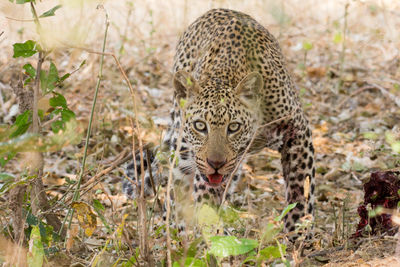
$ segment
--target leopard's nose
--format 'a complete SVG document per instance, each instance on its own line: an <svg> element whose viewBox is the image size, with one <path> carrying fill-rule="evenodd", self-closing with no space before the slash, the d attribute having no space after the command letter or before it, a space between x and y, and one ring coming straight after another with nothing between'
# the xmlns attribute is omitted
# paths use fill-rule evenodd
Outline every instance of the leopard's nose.
<svg viewBox="0 0 400 267"><path fill-rule="evenodd" d="M213 169L217 170L221 168L226 162L226 159L222 160L214 160L207 158L207 162Z"/></svg>

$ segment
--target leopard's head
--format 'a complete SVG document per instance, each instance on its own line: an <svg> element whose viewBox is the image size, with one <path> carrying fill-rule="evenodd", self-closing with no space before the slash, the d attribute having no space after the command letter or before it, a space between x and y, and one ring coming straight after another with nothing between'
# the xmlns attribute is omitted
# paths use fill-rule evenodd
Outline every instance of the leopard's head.
<svg viewBox="0 0 400 267"><path fill-rule="evenodd" d="M249 74L241 80L235 88L230 87L227 83L223 83L220 79L209 79L200 83L185 71L178 71L174 77L175 97L182 103L181 99L187 99L181 109L183 132L182 136L191 147L190 149L194 152L194 163L202 178L211 186L219 186L228 179L238 163L250 142L259 124L260 111L259 104L260 91L263 87L263 80L261 74L254 72Z"/></svg>

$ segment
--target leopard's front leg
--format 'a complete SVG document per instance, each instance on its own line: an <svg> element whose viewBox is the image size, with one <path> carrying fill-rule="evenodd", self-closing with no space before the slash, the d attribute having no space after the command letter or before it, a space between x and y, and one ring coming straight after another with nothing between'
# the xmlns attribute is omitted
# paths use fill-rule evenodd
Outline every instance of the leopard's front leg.
<svg viewBox="0 0 400 267"><path fill-rule="evenodd" d="M307 126L306 130L298 132L292 130L287 133L282 146L280 150L281 154L281 159L283 171L283 175L285 180L285 196L287 204L297 203L296 207L287 214L285 218L285 231L290 232L295 230L295 225L299 220L299 219L307 214L313 215L315 182L314 151L311 135L311 129Z"/></svg>

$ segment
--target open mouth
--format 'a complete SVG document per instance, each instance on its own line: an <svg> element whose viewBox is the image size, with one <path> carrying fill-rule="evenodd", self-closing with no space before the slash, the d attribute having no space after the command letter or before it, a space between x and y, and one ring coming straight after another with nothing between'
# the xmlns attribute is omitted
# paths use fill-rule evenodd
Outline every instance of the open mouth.
<svg viewBox="0 0 400 267"><path fill-rule="evenodd" d="M220 185L223 179L223 175L222 175L218 173L213 173L215 174L207 175L208 182L210 185L214 185L215 186Z"/></svg>

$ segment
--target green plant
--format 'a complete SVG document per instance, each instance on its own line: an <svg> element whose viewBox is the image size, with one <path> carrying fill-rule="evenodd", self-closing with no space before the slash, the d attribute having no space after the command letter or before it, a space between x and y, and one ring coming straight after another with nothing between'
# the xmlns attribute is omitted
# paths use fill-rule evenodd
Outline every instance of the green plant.
<svg viewBox="0 0 400 267"><path fill-rule="evenodd" d="M313 48L313 44L312 43L308 41L304 41L302 44L302 47L304 51L304 57L303 61L304 67L305 69L307 65L307 56L309 51Z"/></svg>
<svg viewBox="0 0 400 267"><path fill-rule="evenodd" d="M0 165L3 167L19 153L23 152L31 158L25 162L26 168L18 175L10 175L6 173L0 173L1 180L5 182L1 189L0 194L8 194L12 218L11 222L15 240L20 243L30 239L32 253L28 255L28 263L32 266L39 266L43 263L44 255L54 251L52 247L52 240L59 239L58 232L62 236L66 233L62 231L61 222L57 216L50 211L50 207L42 181L44 162L43 152L51 152L60 150L63 146L80 141L80 135L75 118L75 114L69 107L61 89L63 83L72 73L61 75L50 57L51 53L40 40L30 40L13 44L13 57L25 59L37 56L36 68L29 63L24 64L22 68L23 75L21 76L24 80L13 86L19 101L21 113L16 119L13 125L0 128ZM16 0L15 4L29 4L37 31L40 35L41 24L40 20L55 15L56 10L60 9L62 5L57 5L39 16L35 9L36 0ZM24 233L24 226L26 222L29 226ZM41 99L44 104L38 104Z"/></svg>
<svg viewBox="0 0 400 267"><path fill-rule="evenodd" d="M234 209L229 209L230 216L226 216L226 212L222 208L219 214L211 207L205 204L198 210L197 215L198 225L203 235L203 239L208 246L200 258L196 258L196 247L201 240L196 240L189 246L193 249L184 258L179 260L175 259L173 266L209 266L210 260L215 259L220 266L224 258L241 255L248 255L241 264L255 264L258 266L264 262L282 262L288 266L290 266L288 261L285 259L286 249L286 245L280 243L277 237L283 228L283 219L286 214L296 206L296 202L287 206L280 215L275 218L273 222L268 223L259 239L239 238L235 236L221 236L215 235L222 226L222 221L228 217L234 216L239 221L239 216L233 215Z"/></svg>

